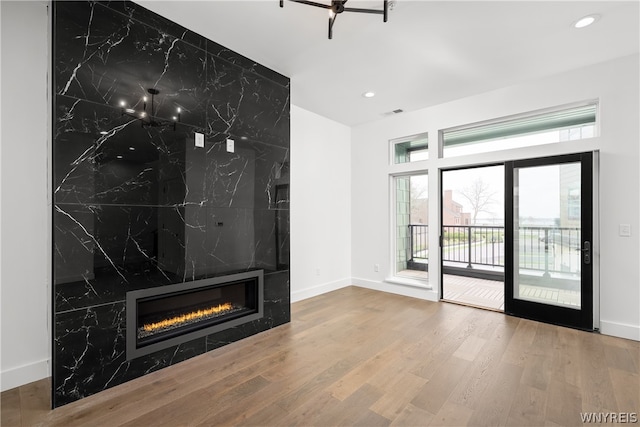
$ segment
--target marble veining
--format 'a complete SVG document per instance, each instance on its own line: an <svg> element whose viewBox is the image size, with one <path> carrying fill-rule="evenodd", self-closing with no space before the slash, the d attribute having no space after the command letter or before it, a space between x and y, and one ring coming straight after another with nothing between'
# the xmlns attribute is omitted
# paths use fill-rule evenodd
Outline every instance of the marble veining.
<svg viewBox="0 0 640 427"><path fill-rule="evenodd" d="M54 326L53 371L53 406L59 406L289 321L290 317L289 272L289 196L290 98L289 79L243 56L147 10L131 1L58 1L53 3L53 239L53 318ZM126 292L169 285L256 269L265 270L264 318L132 360L126 361ZM149 87L157 90L153 105L154 124L168 124L148 127L122 109L142 110ZM195 146L196 134L204 135L204 147ZM227 138L236 141L233 152L227 151ZM179 107L180 123L172 125Z"/></svg>

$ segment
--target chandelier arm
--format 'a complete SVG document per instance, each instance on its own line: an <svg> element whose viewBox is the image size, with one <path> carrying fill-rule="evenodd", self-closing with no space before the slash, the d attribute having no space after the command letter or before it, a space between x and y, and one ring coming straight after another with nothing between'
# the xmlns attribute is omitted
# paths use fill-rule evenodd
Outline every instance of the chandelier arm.
<svg viewBox="0 0 640 427"><path fill-rule="evenodd" d="M383 10L368 9L352 8L346 8L345 6L344 11L347 12L367 13L372 14L384 14Z"/></svg>
<svg viewBox="0 0 640 427"><path fill-rule="evenodd" d="M331 9L331 6L311 1L305 0L288 0L295 3L298 3L308 5L322 8L327 9ZM282 6L282 1L281 4Z"/></svg>
<svg viewBox="0 0 640 427"><path fill-rule="evenodd" d="M328 39L332 40L333 30L333 26L338 15L337 14L330 17L329 16L328 35Z"/></svg>

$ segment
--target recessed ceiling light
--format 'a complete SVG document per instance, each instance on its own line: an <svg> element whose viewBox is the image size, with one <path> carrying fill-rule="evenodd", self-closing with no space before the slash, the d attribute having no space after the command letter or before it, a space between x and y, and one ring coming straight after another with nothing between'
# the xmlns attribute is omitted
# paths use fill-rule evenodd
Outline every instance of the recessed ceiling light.
<svg viewBox="0 0 640 427"><path fill-rule="evenodd" d="M135 151L135 147L130 146L129 149L131 151Z"/></svg>
<svg viewBox="0 0 640 427"><path fill-rule="evenodd" d="M363 97L367 98L371 98L375 96L375 93L371 91L367 91L362 94Z"/></svg>
<svg viewBox="0 0 640 427"><path fill-rule="evenodd" d="M101 135L105 135L109 133L106 131L101 131L99 132Z"/></svg>
<svg viewBox="0 0 640 427"><path fill-rule="evenodd" d="M124 157L121 155L117 155L117 157L116 155L117 159L121 159Z"/></svg>
<svg viewBox="0 0 640 427"><path fill-rule="evenodd" d="M599 19L599 15L595 14L591 14L593 15L588 15L580 19L574 23L574 27L577 28L583 28L593 24L594 23Z"/></svg>

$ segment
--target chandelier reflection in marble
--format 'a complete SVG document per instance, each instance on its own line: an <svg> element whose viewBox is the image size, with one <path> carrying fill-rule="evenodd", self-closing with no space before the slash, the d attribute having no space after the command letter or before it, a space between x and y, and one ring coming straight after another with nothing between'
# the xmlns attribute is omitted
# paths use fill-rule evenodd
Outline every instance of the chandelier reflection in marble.
<svg viewBox="0 0 640 427"><path fill-rule="evenodd" d="M155 102L155 95L159 94L160 90L153 88L148 88L147 91L150 95L150 112L147 112L147 108L149 97L145 95L142 99L143 105L142 111L137 111L132 108L128 108L126 101L122 100L120 101L120 105L122 114L136 119L140 121L142 127L159 127L172 126L174 131L176 130L176 124L180 122L181 116L181 108L177 107L175 116L173 116L171 120L164 119L156 117Z"/></svg>

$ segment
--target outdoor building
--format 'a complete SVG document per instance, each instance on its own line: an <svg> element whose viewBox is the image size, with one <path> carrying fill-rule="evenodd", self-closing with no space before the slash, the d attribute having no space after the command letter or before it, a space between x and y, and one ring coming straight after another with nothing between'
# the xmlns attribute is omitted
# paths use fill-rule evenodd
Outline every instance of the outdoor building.
<svg viewBox="0 0 640 427"><path fill-rule="evenodd" d="M453 190L444 190L443 195L443 200L442 213L443 217L442 221L443 225L471 225L471 213L463 211L463 205L453 200Z"/></svg>

